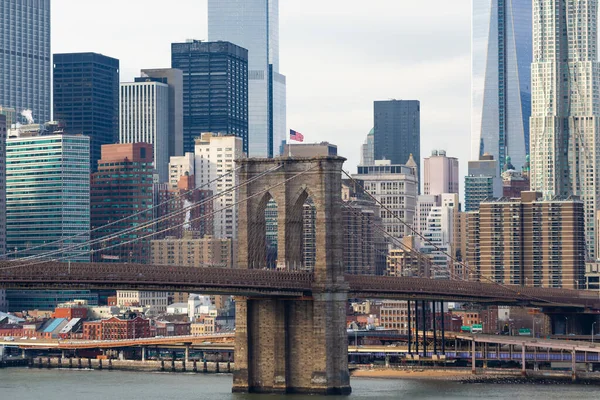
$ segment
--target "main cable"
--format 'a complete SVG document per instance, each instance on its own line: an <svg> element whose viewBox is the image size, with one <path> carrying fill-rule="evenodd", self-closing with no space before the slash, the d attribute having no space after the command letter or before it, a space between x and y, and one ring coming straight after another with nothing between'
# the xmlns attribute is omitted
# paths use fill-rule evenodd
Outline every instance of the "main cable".
<svg viewBox="0 0 600 400"><path fill-rule="evenodd" d="M81 236L90 234L96 231L116 224L131 218L153 211L157 208L174 201L195 191L200 190L210 185L215 182L224 178L236 172L241 168L241 166L227 172L204 184L177 195L148 209L143 210L114 221L93 229L86 231L86 232L56 240L48 243L45 243L13 252L12 253L8 252L0 255L0 258L7 257L13 254L14 255L49 246L75 239ZM29 259L36 255L24 257L20 260Z"/></svg>
<svg viewBox="0 0 600 400"><path fill-rule="evenodd" d="M91 239L85 242L72 244L70 247L58 249L41 254L22 258L19 260L34 260L46 258L58 254L86 246L92 246L96 244L119 238L120 236L140 230L188 212L218 198L252 182L271 172L272 172L282 167L278 165L246 181L213 195L209 198L197 203L192 204L188 206L156 219L151 220L134 227L127 228L121 231L115 232L99 238ZM170 230L187 223L184 221L183 224L168 228ZM75 255L69 255L62 258L69 258ZM83 255L79 251L78 255ZM106 227L107 225L102 226Z"/></svg>
<svg viewBox="0 0 600 400"><path fill-rule="evenodd" d="M176 228L185 224L204 219L224 210L231 208L241 203L265 193L274 188L283 185L291 180L308 172L314 169L318 165L313 165L313 166L290 177L281 182L280 182L236 202L226 206L207 215L202 215L191 220L163 230L158 232L153 232L143 236L124 242L115 244L100 250L88 250L77 253L75 255L91 254L132 243ZM48 259L43 261L35 262L27 264L4 267L0 268L0 270L5 270L21 268L47 263ZM50 261L60 261L72 257L73 255L57 258Z"/></svg>

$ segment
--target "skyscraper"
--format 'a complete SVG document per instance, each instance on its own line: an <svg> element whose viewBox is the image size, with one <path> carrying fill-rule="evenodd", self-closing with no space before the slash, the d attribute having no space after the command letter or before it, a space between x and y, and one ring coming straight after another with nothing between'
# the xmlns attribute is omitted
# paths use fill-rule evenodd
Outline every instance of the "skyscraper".
<svg viewBox="0 0 600 400"><path fill-rule="evenodd" d="M525 157L529 152L529 117L531 113L530 67L532 58L532 0L478 0L472 2L472 24L471 127L472 159L477 160L485 153L491 154L498 162L499 172L503 167L506 157L510 156L518 169L525 164Z"/></svg>
<svg viewBox="0 0 600 400"><path fill-rule="evenodd" d="M203 42L195 40L191 40L185 43L171 43L171 61L172 67L183 71L183 146L184 152L193 152L195 139L201 137L202 133L213 132L234 135L242 139L245 153L248 148L248 50L228 42Z"/></svg>
<svg viewBox="0 0 600 400"><path fill-rule="evenodd" d="M237 191L231 189L236 186L238 177L236 171L229 176L220 176L236 169L234 160L244 157L242 139L231 135L222 135L206 133L195 141L195 179L197 188L205 187L215 193L224 193L213 200L214 217L214 236L221 239L226 238L237 239Z"/></svg>
<svg viewBox="0 0 600 400"><path fill-rule="evenodd" d="M418 168L418 174L420 171L420 102L416 100L390 100L386 101L374 101L374 160L391 160L391 164L402 164L406 162L412 154Z"/></svg>
<svg viewBox="0 0 600 400"><path fill-rule="evenodd" d="M532 79L531 154L531 189L542 193L545 198L575 195L580 197L585 206L586 247L588 260L597 257L595 246L595 219L600 191L600 160L598 156L600 140L600 104L597 93L600 83L597 44L597 22L598 0L541 0L534 2L534 17L533 32L535 39L533 52Z"/></svg>
<svg viewBox="0 0 600 400"><path fill-rule="evenodd" d="M489 279L499 283L543 287L576 289L583 289L585 266L583 202L576 197L544 200L539 193L523 191L520 198L489 199L481 203L479 211L478 238L479 253L475 264L469 265L480 273L480 280Z"/></svg>
<svg viewBox="0 0 600 400"><path fill-rule="evenodd" d="M167 84L169 88L169 156L181 156L184 154L183 149L183 74L181 70L174 68L165 68L161 69L141 69L141 78L135 78L135 82L150 80L161 82Z"/></svg>
<svg viewBox="0 0 600 400"><path fill-rule="evenodd" d="M9 258L30 256L52 252L51 258L80 262L89 262L89 246L83 244L90 240L90 215L89 196L90 186L89 161L89 138L81 135L54 134L44 135L30 131L21 137L12 137L6 140L6 191L7 247L9 251Z"/></svg>
<svg viewBox="0 0 600 400"><path fill-rule="evenodd" d="M54 89L54 119L64 123L66 132L74 134L83 134L90 137L91 158L90 159L92 171L96 170L98 161L101 156L101 146L118 142L119 128L119 60L96 53L68 53L66 54L54 54Z"/></svg>
<svg viewBox="0 0 600 400"><path fill-rule="evenodd" d="M152 145L145 143L135 143L131 144L102 145L102 157L98 163L98 171L92 175L90 196L92 239L96 240L111 236L94 244L96 252L94 261L145 262L149 260L149 240L153 238L147 235L154 233L154 224L147 225L153 218L153 164ZM136 227L136 230L119 235L114 234ZM139 239L146 236L146 240Z"/></svg>
<svg viewBox="0 0 600 400"><path fill-rule="evenodd" d="M358 166L358 173L352 176L355 179L363 181L364 190L374 197L379 202L384 202L388 209L380 209L380 215L383 227L390 237L399 239L412 233L409 227L413 222L418 193L418 179L416 162L411 158L404 164L394 165L388 160L376 160L373 166ZM389 244L393 247L399 246L398 242L389 240Z"/></svg>
<svg viewBox="0 0 600 400"><path fill-rule="evenodd" d="M51 114L51 81L50 0L0 0L0 72L0 106L15 108L18 113L26 109L32 110L33 117L37 120L45 122L50 120Z"/></svg>
<svg viewBox="0 0 600 400"><path fill-rule="evenodd" d="M497 197L501 197L503 189L502 182L497 166L497 162L492 155L483 154L478 161L468 161L468 174L465 178L465 211L475 211L479 209L479 204L488 198Z"/></svg>
<svg viewBox="0 0 600 400"><path fill-rule="evenodd" d="M430 157L424 159L424 195L440 195L443 193L459 193L459 162L457 158L453 157L446 157L446 150L433 150Z"/></svg>
<svg viewBox="0 0 600 400"><path fill-rule="evenodd" d="M0 113L0 259L5 258L6 250L6 149L7 127L7 116ZM2 311L2 307L0 304L0 311Z"/></svg>
<svg viewBox="0 0 600 400"><path fill-rule="evenodd" d="M367 134L365 141L361 147L361 161L360 165L366 166L374 164L374 129L370 129L372 130Z"/></svg>
<svg viewBox="0 0 600 400"><path fill-rule="evenodd" d="M168 178L169 148L169 86L165 83L150 81L143 82L120 83L120 108L119 143L138 143L142 142L152 144L154 153L154 166L159 176L160 182L167 182Z"/></svg>
<svg viewBox="0 0 600 400"><path fill-rule="evenodd" d="M286 139L286 77L279 73L279 0L208 0L208 37L210 41L222 40L231 42L248 50L249 84L249 140L248 155L252 157L271 157L279 155L282 142Z"/></svg>

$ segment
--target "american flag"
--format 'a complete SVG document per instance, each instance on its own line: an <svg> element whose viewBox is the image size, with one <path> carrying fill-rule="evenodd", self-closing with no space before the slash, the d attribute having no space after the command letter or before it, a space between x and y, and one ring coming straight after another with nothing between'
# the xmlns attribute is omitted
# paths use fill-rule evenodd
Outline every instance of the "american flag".
<svg viewBox="0 0 600 400"><path fill-rule="evenodd" d="M304 136L300 133L294 130L290 130L290 140L298 141L299 142L303 142L304 138Z"/></svg>

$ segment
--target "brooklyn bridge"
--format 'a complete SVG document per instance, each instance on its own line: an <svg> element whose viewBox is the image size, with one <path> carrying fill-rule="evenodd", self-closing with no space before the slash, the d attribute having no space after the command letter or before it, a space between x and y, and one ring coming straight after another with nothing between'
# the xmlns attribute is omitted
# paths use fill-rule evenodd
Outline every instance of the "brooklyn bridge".
<svg viewBox="0 0 600 400"><path fill-rule="evenodd" d="M59 259L18 260L0 262L0 287L15 289L126 289L236 295L235 369L233 376L233 390L244 392L293 392L343 394L351 392L348 368L348 338L346 330L346 305L349 298L372 298L435 302L452 301L539 307L549 314L559 312L596 314L600 312L600 300L597 295L584 291L515 286L459 280L438 280L416 277L390 277L347 274L342 262L342 233L339 224L342 207L341 182L343 157L317 157L307 158L247 159L239 160L238 210L238 247L237 268L202 268L124 263L69 263ZM283 266L301 264L302 206L309 196L316 207L316 262L312 271L300 271L283 268L272 270L264 268L266 256L265 233L265 206L271 198L278 203L278 260Z"/></svg>

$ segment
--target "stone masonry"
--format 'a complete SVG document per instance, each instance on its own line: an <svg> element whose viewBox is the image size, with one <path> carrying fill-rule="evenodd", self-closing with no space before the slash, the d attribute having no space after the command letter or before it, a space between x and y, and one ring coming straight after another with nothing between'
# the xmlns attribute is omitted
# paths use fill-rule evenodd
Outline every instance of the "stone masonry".
<svg viewBox="0 0 600 400"><path fill-rule="evenodd" d="M245 182L276 166L279 168L240 188L239 199L253 197L239 205L238 268L263 268L266 264L265 206L273 198L278 205L278 268L289 268L302 263L302 217L303 205L309 195L316 208L316 259L312 294L297 299L263 298L236 298L236 324L234 392L345 394L351 393L347 359L347 336L345 326L345 309L348 287L344 280L344 268L342 264L341 193L341 168L345 159L340 157L316 157L310 158L245 159L237 161L240 168L239 182Z"/></svg>

